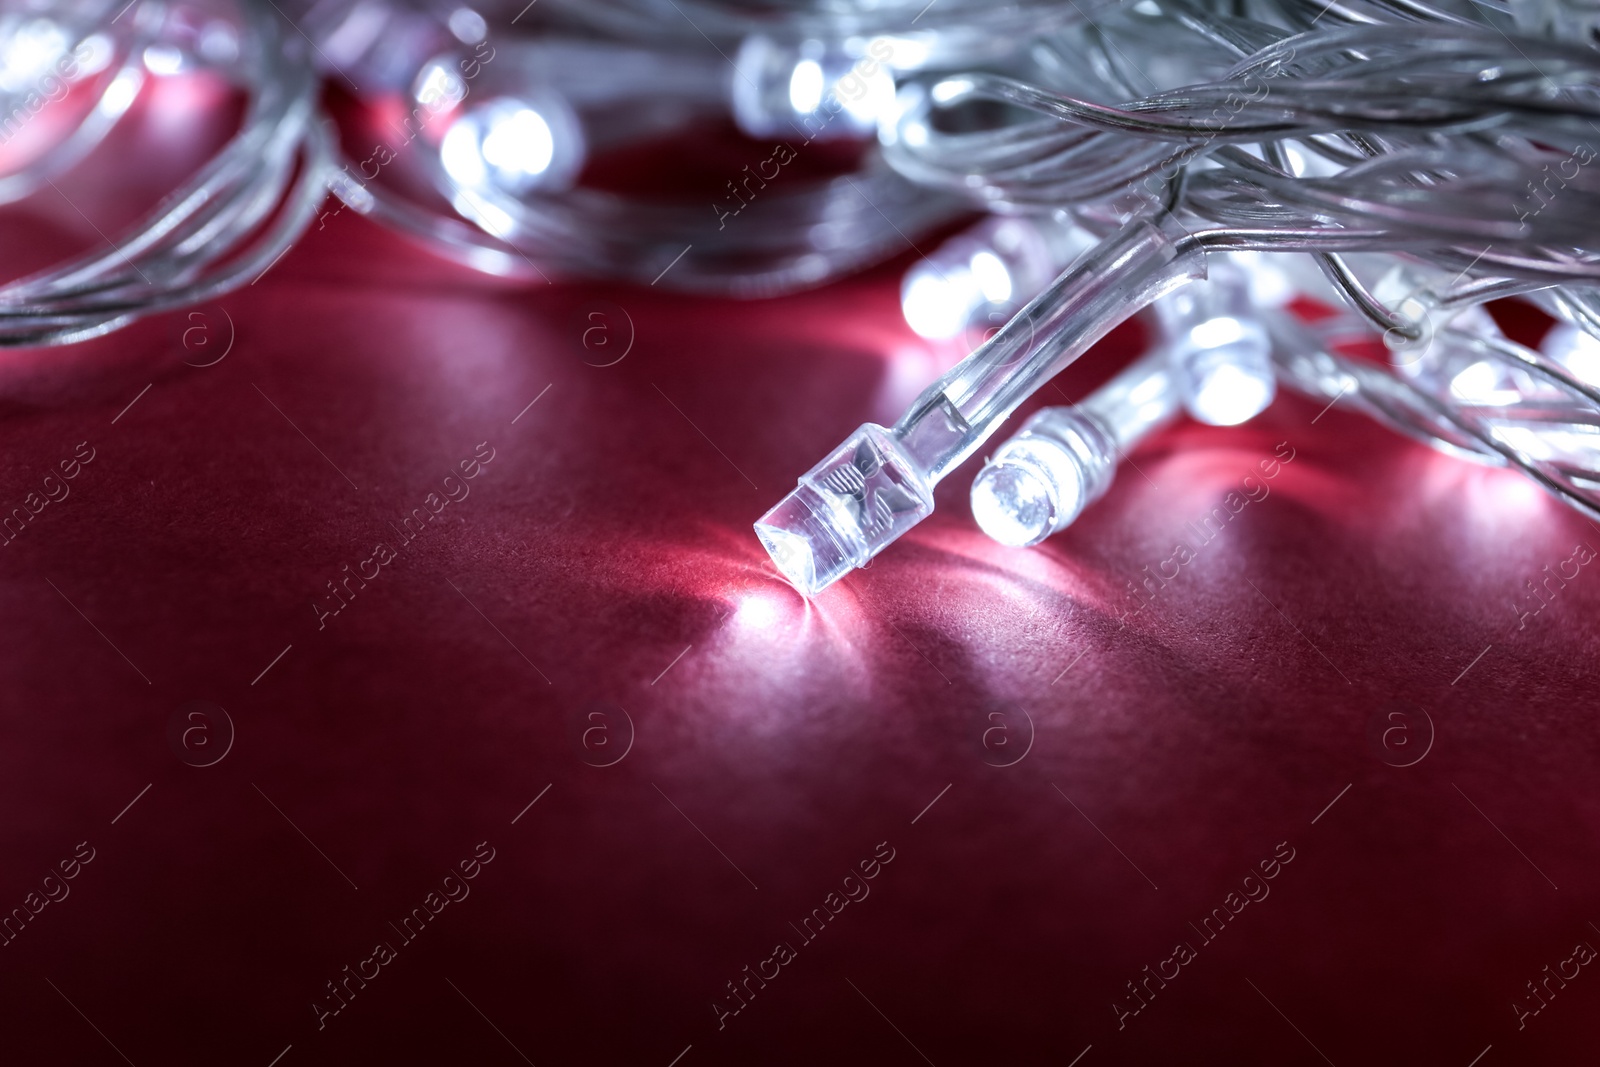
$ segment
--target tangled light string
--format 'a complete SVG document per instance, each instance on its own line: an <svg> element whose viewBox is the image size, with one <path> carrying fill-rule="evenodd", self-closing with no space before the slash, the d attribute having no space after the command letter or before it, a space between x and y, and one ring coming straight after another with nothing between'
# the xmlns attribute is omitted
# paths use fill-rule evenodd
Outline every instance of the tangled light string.
<svg viewBox="0 0 1600 1067"><path fill-rule="evenodd" d="M40 97L89 98L76 127L45 153L0 177L0 199L7 203L27 196L88 154L127 110L152 72L172 73L192 64L223 70L249 94L245 114L233 139L201 169L165 199L119 243L0 287L0 346L33 346L65 343L102 335L146 314L197 304L248 282L273 262L301 234L324 197L332 150L327 132L316 119L317 80L269 9L244 7L241 21L222 20L203 7L147 0L119 17L111 3L92 2L7 11L0 117L8 141L39 113Z"/></svg>
<svg viewBox="0 0 1600 1067"><path fill-rule="evenodd" d="M56 146L0 175L0 201L19 199L85 157L151 77L194 64L224 70L250 97L234 141L112 250L0 288L0 345L56 344L106 332L145 314L207 299L258 274L310 224L325 193L476 268L510 275L606 277L754 297L809 287L886 259L974 210L990 215L912 267L903 294L908 323L928 337L952 337L977 316L1006 323L923 394L893 427L866 425L810 471L755 528L782 572L809 595L866 562L932 511L934 484L983 445L1018 405L1120 321L1155 304L1153 350L1082 406L1043 411L993 454L972 490L979 525L1006 543L1031 544L1067 526L1108 484L1119 454L1183 410L1214 425L1247 420L1271 401L1275 383L1356 408L1444 451L1517 468L1588 515L1600 513L1600 181L1591 165L1600 143L1600 17L1571 0L935 0L551 0L519 9L325 0L139 0L127 7L86 0L50 8L14 4L0 24L0 125L37 111L38 74L59 56L89 47L68 99L94 99ZM766 189L772 175L745 168L710 209L587 186L586 162L615 146L669 138L717 116L792 154L822 141L859 145L853 170ZM403 143L340 159L319 108L314 66L361 110L398 114ZM1481 305L1511 295L1534 302L1559 323L1537 350L1504 337ZM1346 308L1342 315L1310 326L1287 309L1295 294ZM1382 337L1386 363L1349 355L1355 337Z"/></svg>
<svg viewBox="0 0 1600 1067"><path fill-rule="evenodd" d="M1260 7L1255 18L1218 14L1177 0L1135 6L1055 38L1054 83L990 73L961 74L934 83L901 119L888 157L904 174L937 187L969 190L998 211L1069 209L1081 223L1113 230L990 339L922 394L894 427L865 426L821 462L755 528L779 567L803 592L816 593L870 559L933 511L933 485L981 446L1017 405L1118 322L1208 272L1208 262L1236 252L1310 253L1351 309L1381 329L1394 354L1392 371L1347 359L1270 308L1279 374L1299 389L1333 399L1343 397L1405 432L1457 453L1515 466L1583 511L1600 515L1600 447L1595 369L1575 335L1560 359L1511 343L1482 320L1472 329L1447 325L1491 297L1541 290L1542 304L1585 332L1594 326L1592 286L1600 268L1600 181L1584 166L1595 157L1600 55L1584 46L1525 36L1495 12L1381 4L1337 9L1324 29L1303 29L1328 13L1296 3ZM984 527L1010 543L1030 543L1064 525L1103 483L1104 456L1124 435L1091 417L1082 431L1036 420L999 453L1000 471L981 474L973 502ZM1184 358L1238 351L1247 332L1240 316L1215 315L1183 337ZM1024 118L943 132L939 116L974 100L1006 105ZM1388 274L1366 277L1343 254L1387 251ZM1154 76L1173 80L1128 101L1130 82ZM974 255L967 286L984 287Z"/></svg>
<svg viewBox="0 0 1600 1067"><path fill-rule="evenodd" d="M408 109L438 110L445 130L436 153L422 152L410 163L425 186L447 197L455 214L448 217L381 183L339 181L334 191L352 207L418 235L474 266L506 274L604 276L654 284L670 264L672 288L755 297L813 286L886 259L969 210L961 200L912 183L869 149L853 172L820 181L789 178L768 192L777 169L817 142L873 142L897 111L896 82L930 71L1013 58L1032 31L1079 21L1103 1L1012 0L998 5L955 1L922 22L916 10L904 4L855 5L579 2L542 4L540 36L525 40L497 38L486 25L453 28L461 46L489 38L495 59L479 64L446 51L400 79L357 73L355 81L403 92ZM706 210L571 185L591 144L663 135L711 115L731 115L746 135L780 143L769 172L742 174L729 181L709 227ZM352 50L347 62L360 69L400 37L415 38L422 30L397 27ZM335 39L365 10L332 2L313 14ZM494 150L518 121L543 150L525 155ZM742 213L746 198L760 202L734 227L726 216Z"/></svg>

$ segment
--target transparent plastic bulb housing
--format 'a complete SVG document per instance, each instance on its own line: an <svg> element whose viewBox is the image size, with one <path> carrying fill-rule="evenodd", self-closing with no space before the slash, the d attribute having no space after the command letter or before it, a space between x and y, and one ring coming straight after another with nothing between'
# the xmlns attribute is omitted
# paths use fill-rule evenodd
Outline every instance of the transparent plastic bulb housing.
<svg viewBox="0 0 1600 1067"><path fill-rule="evenodd" d="M1044 408L1031 417L1019 433L1000 446L974 480L971 491L972 516L984 532L1001 544L1018 547L1035 545L1074 522L1088 505L1101 497L1113 481L1118 458L1159 427L1170 423L1180 409L1180 391L1164 350L1138 360L1078 406Z"/></svg>
<svg viewBox="0 0 1600 1067"><path fill-rule="evenodd" d="M799 480L799 487L755 525L756 532L782 574L806 596L814 595L850 571L865 565L873 555L933 510L932 483L900 449L888 429L868 423Z"/></svg>
<svg viewBox="0 0 1600 1067"><path fill-rule="evenodd" d="M1546 334L1540 344L1541 351L1566 368L1575 378L1589 385L1600 385L1600 339L1570 323L1560 322L1553 326Z"/></svg>
<svg viewBox="0 0 1600 1067"><path fill-rule="evenodd" d="M470 189L489 188L515 197L569 188L583 167L587 153L582 125L573 110L557 93L540 91L525 98L503 97L469 107L454 119L440 144L441 161L450 178Z"/></svg>
<svg viewBox="0 0 1600 1067"><path fill-rule="evenodd" d="M1462 342L1461 336L1491 339L1502 336L1496 323L1480 304L1448 315L1430 316L1421 342L1390 347L1390 361L1398 372L1433 395L1469 405L1484 407L1508 406L1535 394L1540 388L1529 373L1491 357L1481 347ZM1381 298L1388 296L1380 285L1377 295ZM1400 307L1405 310L1410 305L1401 302ZM1444 317L1446 322L1432 321Z"/></svg>
<svg viewBox="0 0 1600 1067"><path fill-rule="evenodd" d="M1020 403L1127 316L1194 277L1204 277L1205 259L1200 246L1142 220L1131 223L1078 261L979 348L926 389L892 428L867 423L800 478L798 486L756 523L755 531L781 573L808 597L817 594L852 570L865 564L933 511L933 487L979 447Z"/></svg>
<svg viewBox="0 0 1600 1067"><path fill-rule="evenodd" d="M1075 520L1089 503L1101 496L1112 479L1115 452L1108 433L1091 417L1070 408L1047 408L1032 417L1017 436L1003 444L974 480L970 496L974 519L982 530L1000 544L1016 547L1035 545Z"/></svg>
<svg viewBox="0 0 1600 1067"><path fill-rule="evenodd" d="M1276 396L1276 381L1271 360L1270 338L1251 301L1249 284L1243 273L1232 264L1217 264L1206 282L1186 288L1157 304L1158 317L1164 328L1171 359L1186 410L1199 421L1218 426L1235 425L1248 420L1266 408Z"/></svg>
<svg viewBox="0 0 1600 1067"><path fill-rule="evenodd" d="M902 310L908 325L922 337L938 340L954 338L970 325L978 312L987 307L1000 307L1009 312L1035 297L1062 270L1098 241L1066 212L1033 217L990 217L949 239L906 271L901 290Z"/></svg>
<svg viewBox="0 0 1600 1067"><path fill-rule="evenodd" d="M65 26L43 16L27 17L20 12L8 13L0 22L0 92L15 94L35 88L72 45Z"/></svg>
<svg viewBox="0 0 1600 1067"><path fill-rule="evenodd" d="M1593 403L1559 381L1533 370L1533 353L1519 352L1521 346L1505 338L1487 312L1478 305L1455 317L1449 328L1437 331L1422 356L1398 368L1411 385L1467 418L1502 445L1509 446L1519 457L1512 461L1550 464L1565 477L1592 484L1600 471L1600 427L1595 426ZM1600 345L1563 323L1549 331L1540 346L1546 357L1579 382L1594 384L1587 376L1600 370ZM1477 451L1468 455L1499 464L1509 457Z"/></svg>
<svg viewBox="0 0 1600 1067"><path fill-rule="evenodd" d="M896 47L887 37L870 41L860 55L853 55L841 45L815 40L788 43L757 34L744 40L736 56L730 88L735 121L746 134L759 138L814 140L865 139L877 136L880 123L891 120L897 113L895 84L890 65Z"/></svg>

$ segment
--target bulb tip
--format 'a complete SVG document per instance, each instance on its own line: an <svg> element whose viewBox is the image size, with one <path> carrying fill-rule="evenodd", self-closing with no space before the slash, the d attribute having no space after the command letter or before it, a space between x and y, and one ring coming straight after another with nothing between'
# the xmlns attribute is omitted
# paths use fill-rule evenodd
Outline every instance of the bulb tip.
<svg viewBox="0 0 1600 1067"><path fill-rule="evenodd" d="M1053 531L1057 514L1056 495L1050 481L1026 461L1002 460L986 465L973 481L971 492L971 505L974 519L985 534L1000 544L1012 547L1025 547L1039 544Z"/></svg>
<svg viewBox="0 0 1600 1067"><path fill-rule="evenodd" d="M953 268L943 273L920 263L908 272L902 287L902 311L908 326L921 337L931 340L948 340L961 333L974 302L964 290L972 288L970 274Z"/></svg>
<svg viewBox="0 0 1600 1067"><path fill-rule="evenodd" d="M755 532L780 574L807 598L816 596L855 567L858 562L846 548L847 537L835 527L837 519L822 496L809 486L802 485L784 498L754 525Z"/></svg>
<svg viewBox="0 0 1600 1067"><path fill-rule="evenodd" d="M811 597L820 591L816 579L815 557L807 540L801 535L765 522L757 522L754 527L757 536L781 575L806 597Z"/></svg>

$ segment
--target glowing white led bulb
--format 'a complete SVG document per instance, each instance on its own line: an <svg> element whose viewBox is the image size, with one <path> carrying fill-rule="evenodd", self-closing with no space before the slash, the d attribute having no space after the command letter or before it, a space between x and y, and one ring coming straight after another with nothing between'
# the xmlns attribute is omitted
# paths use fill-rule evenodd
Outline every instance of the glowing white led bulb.
<svg viewBox="0 0 1600 1067"><path fill-rule="evenodd" d="M755 524L755 531L781 573L805 595L812 596L854 569L864 565L875 553L933 511L932 480L905 451L889 428L866 424L800 479L799 486Z"/></svg>
<svg viewBox="0 0 1600 1067"><path fill-rule="evenodd" d="M921 393L892 429L867 423L798 480L800 484L757 522L754 530L782 574L810 597L870 560L934 510L933 486L979 447L1023 400L1136 310L1204 272L1204 253L1199 244L1144 220L1135 220L1074 263L1032 302L977 349Z"/></svg>
<svg viewBox="0 0 1600 1067"><path fill-rule="evenodd" d="M1558 322L1546 334L1540 344L1540 350L1566 368L1574 377L1591 386L1600 386L1600 339L1570 323Z"/></svg>
<svg viewBox="0 0 1600 1067"><path fill-rule="evenodd" d="M1211 265L1208 280L1183 288L1155 306L1167 336L1167 344L1185 408L1199 421L1218 426L1235 425L1252 418L1271 403L1276 391L1269 336L1254 312L1248 279L1235 264L1224 262Z"/></svg>
<svg viewBox="0 0 1600 1067"><path fill-rule="evenodd" d="M731 90L734 116L741 129L752 137L811 140L865 139L876 135L881 122L891 121L898 112L892 66L897 44L889 38L875 38L854 54L843 46L810 40L790 44L759 35L744 39L735 59Z"/></svg>
<svg viewBox="0 0 1600 1067"><path fill-rule="evenodd" d="M974 480L970 497L974 519L985 533L1003 545L1033 546L1070 525L1090 503L1101 497L1112 482L1118 457L1175 416L1180 406L1179 388L1165 351L1158 351L1137 361L1078 406L1043 408L1026 422L1020 432L999 447Z"/></svg>
<svg viewBox="0 0 1600 1067"><path fill-rule="evenodd" d="M518 197L537 191L556 191L570 186L585 162L586 150L582 126L570 107L557 93L541 93L524 98L501 97L466 109L452 121L440 147L442 165L453 180L471 189L489 188Z"/></svg>
<svg viewBox="0 0 1600 1067"><path fill-rule="evenodd" d="M19 93L36 89L65 54L72 43L64 26L43 16L25 17L19 13L0 18L0 93Z"/></svg>
<svg viewBox="0 0 1600 1067"><path fill-rule="evenodd" d="M908 325L922 337L941 340L957 337L983 308L994 307L1006 317L1040 292L1060 271L1098 241L1066 212L1046 216L1028 217L991 216L949 239L907 271L902 284L902 310Z"/></svg>
<svg viewBox="0 0 1600 1067"><path fill-rule="evenodd" d="M1374 296L1392 308L1419 335L1413 341L1392 330L1385 336L1392 364L1399 373L1440 398L1471 405L1491 407L1511 405L1539 388L1527 372L1512 367L1462 340L1462 336L1494 339L1502 336L1493 319L1480 304L1453 310L1440 309L1436 292L1447 279L1417 265L1402 263L1391 269L1374 288Z"/></svg>
<svg viewBox="0 0 1600 1067"><path fill-rule="evenodd" d="M158 76L172 76L184 72L186 60L184 52L175 45L163 42L147 46L142 53L142 60L147 70Z"/></svg>

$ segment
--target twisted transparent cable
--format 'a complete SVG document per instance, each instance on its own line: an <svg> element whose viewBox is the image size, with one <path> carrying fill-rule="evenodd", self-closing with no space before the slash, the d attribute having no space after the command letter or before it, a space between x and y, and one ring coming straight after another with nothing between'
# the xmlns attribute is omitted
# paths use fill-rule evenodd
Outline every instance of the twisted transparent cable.
<svg viewBox="0 0 1600 1067"><path fill-rule="evenodd" d="M303 232L323 198L331 159L331 139L316 111L317 78L272 10L247 3L218 17L237 17L237 57L229 69L250 95L238 132L214 157L135 226L105 248L0 287L0 345L11 347L57 345L104 334L147 314L200 303L250 281L272 264ZM81 126L54 151L0 182L7 200L24 196L82 157L128 107L146 76L151 47L177 48L167 33L183 23L184 5L146 1L121 18L110 4L78 5L60 25L73 44L95 35L113 51L100 99Z"/></svg>

